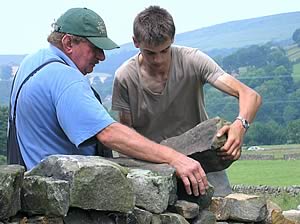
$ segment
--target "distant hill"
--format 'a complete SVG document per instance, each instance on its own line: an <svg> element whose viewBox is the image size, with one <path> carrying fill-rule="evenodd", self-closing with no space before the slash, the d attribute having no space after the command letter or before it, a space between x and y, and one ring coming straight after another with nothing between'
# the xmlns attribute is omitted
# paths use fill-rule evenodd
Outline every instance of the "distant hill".
<svg viewBox="0 0 300 224"><path fill-rule="evenodd" d="M236 21L219 24L183 33L177 34L175 38L175 44L189 46L198 48L212 56L220 54L222 55L230 53L233 49L255 44L262 44L271 41L278 42L287 40L291 40L293 32L300 27L300 11L293 12L274 15ZM111 51L106 51L107 59L102 63L96 66L96 72L104 72L113 74L116 68L125 60L136 53L137 50L132 43L128 43L120 46L122 48ZM12 63L19 64L25 55L0 55L0 65Z"/></svg>
<svg viewBox="0 0 300 224"><path fill-rule="evenodd" d="M209 51L213 49L232 48L237 48L244 47L248 45L259 44L265 43L270 41L274 41L278 42L287 39L291 39L293 32L300 27L300 12L292 12L290 13L286 13L243 20L224 23L180 34L176 35L176 43L180 45L184 45L198 48L204 51Z"/></svg>

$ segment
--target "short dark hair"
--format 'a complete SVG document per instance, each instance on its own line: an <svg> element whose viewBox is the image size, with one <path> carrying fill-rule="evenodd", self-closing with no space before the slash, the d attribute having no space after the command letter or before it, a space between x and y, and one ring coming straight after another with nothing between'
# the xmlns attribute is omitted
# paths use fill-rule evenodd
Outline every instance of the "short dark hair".
<svg viewBox="0 0 300 224"><path fill-rule="evenodd" d="M166 10L158 6L150 6L139 13L136 17L134 21L133 28L133 33L135 38L137 42L141 43L142 42L151 45L157 46L169 39L173 40L175 35L175 26L172 15Z"/></svg>

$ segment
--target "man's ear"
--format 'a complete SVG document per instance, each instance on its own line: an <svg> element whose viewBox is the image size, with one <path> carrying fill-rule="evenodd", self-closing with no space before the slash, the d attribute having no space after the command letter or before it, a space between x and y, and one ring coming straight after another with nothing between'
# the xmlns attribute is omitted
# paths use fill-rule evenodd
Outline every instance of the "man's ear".
<svg viewBox="0 0 300 224"><path fill-rule="evenodd" d="M72 37L70 35L66 34L67 35L64 35L61 41L63 50L67 55L71 53L72 53Z"/></svg>
<svg viewBox="0 0 300 224"><path fill-rule="evenodd" d="M133 42L136 48L139 48L139 44L135 37L133 35L132 40L133 38Z"/></svg>

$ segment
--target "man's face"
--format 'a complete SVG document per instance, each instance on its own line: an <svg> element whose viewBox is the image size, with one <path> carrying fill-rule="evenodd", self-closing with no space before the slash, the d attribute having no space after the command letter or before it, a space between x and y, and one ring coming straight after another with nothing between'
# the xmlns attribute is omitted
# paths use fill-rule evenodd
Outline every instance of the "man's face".
<svg viewBox="0 0 300 224"><path fill-rule="evenodd" d="M76 65L81 72L85 75L92 72L93 70L95 65L99 63L99 61L104 61L105 59L105 55L103 50L98 48L92 44L92 43L87 40L77 44L73 44L72 49L72 54L69 56Z"/></svg>
<svg viewBox="0 0 300 224"><path fill-rule="evenodd" d="M169 62L171 59L171 45L174 41L170 39L157 46L154 46L148 45L144 43L135 43L135 46L139 48L143 57L143 62L144 64L152 69L156 70L160 70L164 68L166 66L168 66Z"/></svg>

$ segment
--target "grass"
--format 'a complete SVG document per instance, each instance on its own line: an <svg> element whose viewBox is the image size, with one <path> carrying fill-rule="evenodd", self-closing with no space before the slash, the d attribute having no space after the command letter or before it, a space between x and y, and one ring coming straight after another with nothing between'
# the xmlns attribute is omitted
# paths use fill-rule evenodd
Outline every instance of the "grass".
<svg viewBox="0 0 300 224"><path fill-rule="evenodd" d="M293 67L293 78L295 82L299 82L300 80L300 63L296 64L294 64Z"/></svg>
<svg viewBox="0 0 300 224"><path fill-rule="evenodd" d="M300 185L300 160L282 160L284 154L295 153L300 153L300 145L271 145L259 146L266 150L260 151L251 151L243 150L242 154L262 154L273 155L277 160L239 160L235 162L229 167L227 171L230 181L232 185L266 185L275 187L277 186L281 187L295 185ZM277 204L284 210L296 209L300 202L300 195L293 197L286 193L284 193L277 196L269 195L264 196Z"/></svg>
<svg viewBox="0 0 300 224"><path fill-rule="evenodd" d="M290 61L295 61L300 58L300 49L298 45L296 44L295 44L291 46L287 49L286 49L288 57Z"/></svg>
<svg viewBox="0 0 300 224"><path fill-rule="evenodd" d="M298 144L290 144L286 145L262 145L258 147L260 147L266 149L262 151L247 151L246 148L244 148L242 154L248 155L247 154L252 155L250 154L263 155L273 155L275 159L283 159L283 156L286 154L294 154L299 153L300 155L300 145Z"/></svg>
<svg viewBox="0 0 300 224"><path fill-rule="evenodd" d="M231 184L257 185L281 186L300 185L300 160L241 160L233 163L227 170L228 174Z"/></svg>
<svg viewBox="0 0 300 224"><path fill-rule="evenodd" d="M300 206L300 195L299 195L295 197L291 197L293 196L286 194L288 193L283 193L283 194L276 196L268 196L267 198L274 202L278 205L279 205L282 210L285 211L289 210L296 209L299 204Z"/></svg>

